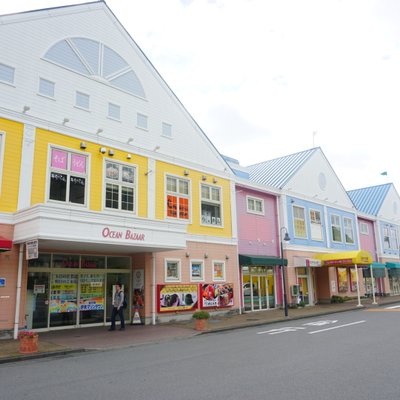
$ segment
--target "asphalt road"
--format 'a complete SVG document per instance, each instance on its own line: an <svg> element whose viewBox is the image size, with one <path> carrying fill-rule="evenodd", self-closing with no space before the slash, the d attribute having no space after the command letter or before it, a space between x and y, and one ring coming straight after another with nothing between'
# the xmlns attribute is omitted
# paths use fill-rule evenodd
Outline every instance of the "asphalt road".
<svg viewBox="0 0 400 400"><path fill-rule="evenodd" d="M86 353L65 357L41 359L0 365L0 400L35 399L51 400L78 399L163 400L214 399L325 400L337 399L400 400L399 346L400 330L400 308L380 308L375 311L360 310L301 320L218 333L208 334L162 343L102 352Z"/></svg>

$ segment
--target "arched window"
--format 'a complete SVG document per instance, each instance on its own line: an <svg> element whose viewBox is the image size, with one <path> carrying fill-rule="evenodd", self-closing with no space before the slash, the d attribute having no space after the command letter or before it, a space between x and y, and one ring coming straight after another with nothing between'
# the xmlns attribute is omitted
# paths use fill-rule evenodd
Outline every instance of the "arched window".
<svg viewBox="0 0 400 400"><path fill-rule="evenodd" d="M134 95L145 98L143 87L134 71L122 57L109 47L99 42L85 38L68 38L57 43L50 48L43 57L45 59L84 75L107 82L113 86Z"/></svg>

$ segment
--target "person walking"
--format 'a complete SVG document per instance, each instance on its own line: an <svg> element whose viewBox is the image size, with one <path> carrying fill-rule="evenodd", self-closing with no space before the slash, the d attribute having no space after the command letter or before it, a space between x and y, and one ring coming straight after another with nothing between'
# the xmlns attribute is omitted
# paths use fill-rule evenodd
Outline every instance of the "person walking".
<svg viewBox="0 0 400 400"><path fill-rule="evenodd" d="M112 307L111 322L111 327L107 330L112 331L114 331L116 327L115 324L116 320L116 316L119 315L120 320L121 324L120 326L120 330L125 330L124 309L123 305L124 301L124 293L122 290L122 286L120 282L117 282L115 286L116 288L113 298L112 303L113 309Z"/></svg>

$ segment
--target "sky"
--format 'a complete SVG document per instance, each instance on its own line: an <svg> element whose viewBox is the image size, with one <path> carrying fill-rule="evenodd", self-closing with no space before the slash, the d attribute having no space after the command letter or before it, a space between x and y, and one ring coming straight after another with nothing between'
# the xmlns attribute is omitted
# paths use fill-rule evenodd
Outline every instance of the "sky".
<svg viewBox="0 0 400 400"><path fill-rule="evenodd" d="M400 144L398 140L400 132L400 0L106 0L107 4L220 153L236 159L245 166L320 146L346 190L389 183L393 183L400 194ZM85 1L67 0L13 0L0 2L0 14L80 3Z"/></svg>

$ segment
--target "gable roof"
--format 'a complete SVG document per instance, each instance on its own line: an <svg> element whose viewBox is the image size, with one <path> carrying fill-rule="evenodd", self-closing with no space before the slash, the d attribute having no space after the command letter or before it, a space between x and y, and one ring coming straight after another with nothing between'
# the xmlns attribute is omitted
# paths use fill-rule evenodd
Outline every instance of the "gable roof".
<svg viewBox="0 0 400 400"><path fill-rule="evenodd" d="M357 210L367 214L377 216L380 209L392 184L386 184L375 186L351 190L347 192Z"/></svg>
<svg viewBox="0 0 400 400"><path fill-rule="evenodd" d="M263 184L272 186L281 189L301 167L316 151L320 151L319 147L311 149L285 156L255 164L247 167L249 174L250 180Z"/></svg>

